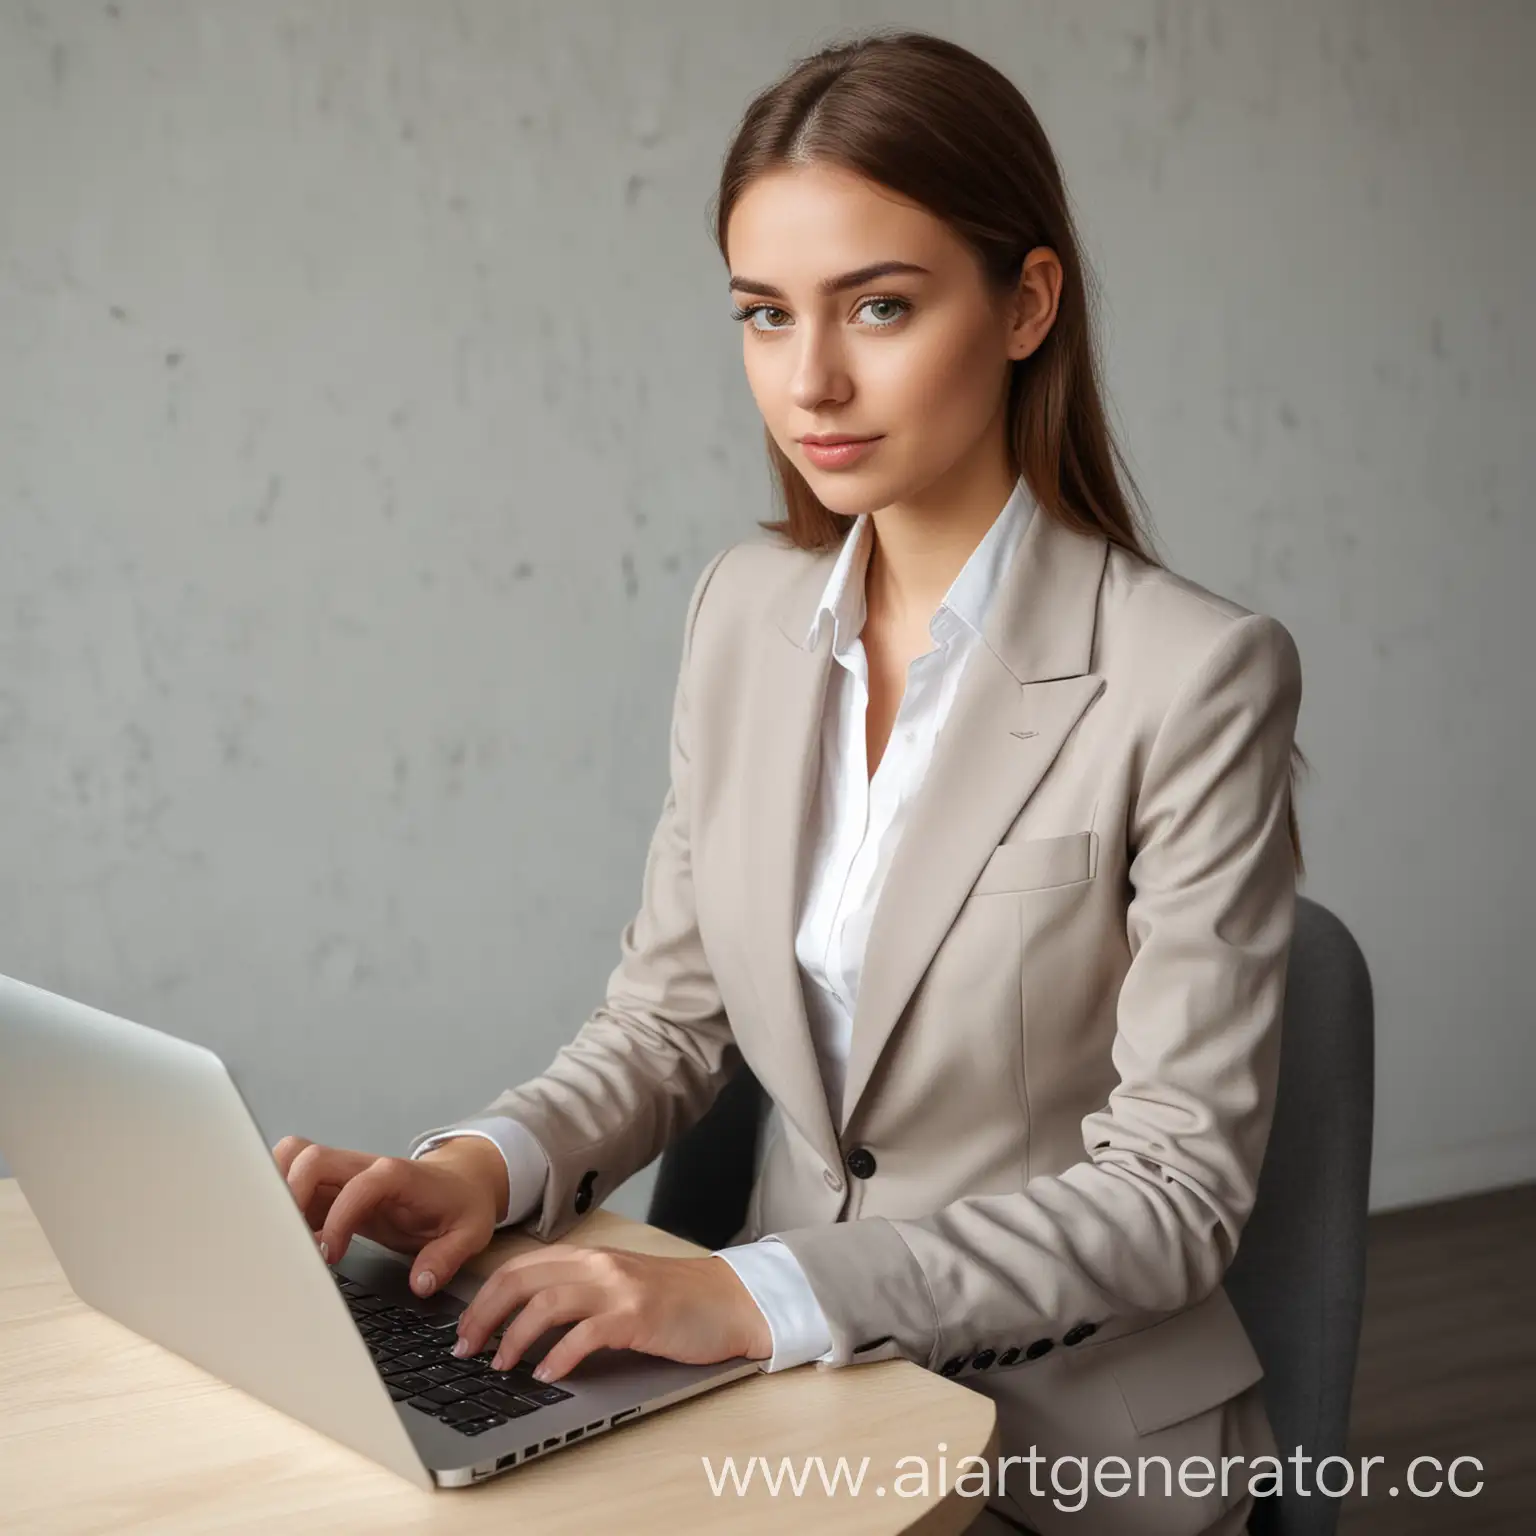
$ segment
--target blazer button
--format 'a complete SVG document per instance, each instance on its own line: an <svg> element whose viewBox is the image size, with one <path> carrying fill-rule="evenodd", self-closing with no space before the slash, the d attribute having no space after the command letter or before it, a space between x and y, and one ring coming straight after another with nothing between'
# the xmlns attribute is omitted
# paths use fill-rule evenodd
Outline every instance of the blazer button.
<svg viewBox="0 0 1536 1536"><path fill-rule="evenodd" d="M952 1377L958 1374L966 1365L966 1358L962 1356L953 1358L945 1362L941 1369L941 1374L947 1377Z"/></svg>
<svg viewBox="0 0 1536 1536"><path fill-rule="evenodd" d="M1029 1360L1037 1359L1049 1352L1054 1346L1054 1340L1047 1338L1032 1342L1024 1351L1024 1357Z"/></svg>
<svg viewBox="0 0 1536 1536"><path fill-rule="evenodd" d="M1097 1324L1085 1322L1077 1325L1066 1332L1063 1336L1062 1342L1067 1345L1076 1345L1097 1331Z"/></svg>
<svg viewBox="0 0 1536 1536"><path fill-rule="evenodd" d="M996 1352L990 1349L977 1353L971 1362L973 1367L980 1370L985 1370L993 1364L996 1358Z"/></svg>
<svg viewBox="0 0 1536 1536"><path fill-rule="evenodd" d="M891 1335L885 1335L856 1346L854 1353L861 1353L873 1350L893 1341Z"/></svg>
<svg viewBox="0 0 1536 1536"><path fill-rule="evenodd" d="M866 1148L856 1147L847 1155L846 1164L849 1171L853 1176L862 1179L869 1179L877 1169L874 1157Z"/></svg>
<svg viewBox="0 0 1536 1536"><path fill-rule="evenodd" d="M593 1185L598 1176L598 1170L588 1170L583 1176L574 1197L574 1208L578 1214L583 1214L591 1207L593 1199Z"/></svg>
<svg viewBox="0 0 1536 1536"><path fill-rule="evenodd" d="M1004 1367L1013 1365L1020 1358L1021 1351L1015 1347L1011 1347L999 1357L998 1364Z"/></svg>

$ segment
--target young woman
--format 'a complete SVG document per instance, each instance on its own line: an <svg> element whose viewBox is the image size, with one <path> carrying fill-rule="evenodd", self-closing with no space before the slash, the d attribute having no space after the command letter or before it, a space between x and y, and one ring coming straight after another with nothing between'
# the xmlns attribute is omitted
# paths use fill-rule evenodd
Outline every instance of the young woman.
<svg viewBox="0 0 1536 1536"><path fill-rule="evenodd" d="M671 782L606 999L543 1074L391 1159L285 1139L276 1155L331 1257L358 1231L415 1256L413 1283L430 1292L510 1221L525 1221L549 1246L503 1265L463 1316L464 1349L475 1353L510 1315L496 1363L508 1366L548 1327L573 1324L543 1361L555 1381L601 1345L702 1362L749 1354L774 1371L814 1360L833 1368L901 1356L995 1398L1003 1455L1125 1460L1082 1490L1016 1463L974 1528L1103 1533L1238 1533L1254 1504L1245 1467L1226 1485L1176 1476L1186 1458L1274 1455L1254 1351L1221 1284L1250 1210L1269 1129L1300 851L1292 800L1300 663L1286 628L1165 569L1137 531L1097 386L1087 278L1057 164L1035 115L1005 76L958 46L924 34L875 34L804 60L750 105L723 166L716 228L785 517L711 559L689 603L671 734ZM773 1101L747 1218L733 1245L704 1259L659 1259L560 1242L580 1218L702 1116L736 1064L735 1046ZM1138 1457L1167 1457L1173 1490L1157 1470L1138 1492Z"/></svg>

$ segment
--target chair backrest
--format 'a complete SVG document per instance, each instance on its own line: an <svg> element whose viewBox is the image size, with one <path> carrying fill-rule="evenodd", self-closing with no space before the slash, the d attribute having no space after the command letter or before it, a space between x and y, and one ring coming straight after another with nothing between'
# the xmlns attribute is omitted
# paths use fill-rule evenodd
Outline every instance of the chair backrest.
<svg viewBox="0 0 1536 1536"><path fill-rule="evenodd" d="M1298 897L1295 930L1288 968L1275 1116L1254 1206L1224 1283L1265 1368L1263 1393L1282 1458L1300 1445L1314 1471L1322 1457L1344 1456L1363 1307L1374 1099L1374 1005L1369 969L1356 941L1338 916L1310 898ZM1342 1500L1323 1497L1309 1474L1307 1496L1294 1491L1294 1470L1287 1464L1282 1495L1262 1501L1249 1527L1256 1536L1334 1536ZM1330 1486L1342 1485L1341 1470L1334 1467L1323 1479Z"/></svg>
<svg viewBox="0 0 1536 1536"><path fill-rule="evenodd" d="M646 1218L648 1223L712 1250L727 1246L744 1223L754 1181L757 1142L766 1096L758 1080L737 1052L739 1064L716 1099L699 1121L670 1143L661 1156Z"/></svg>
<svg viewBox="0 0 1536 1536"><path fill-rule="evenodd" d="M1345 925L1323 905L1298 895L1284 1006L1280 1070L1273 1127L1252 1213L1224 1282L1265 1368L1263 1395L1283 1456L1299 1445L1315 1464L1345 1450L1363 1301L1374 1094L1374 1021L1372 987L1364 957ZM742 1062L714 1104L661 1158L648 1212L648 1222L710 1248L724 1247L741 1227L750 1196L764 1093L750 1069ZM1284 1495L1261 1502L1249 1529L1259 1536L1333 1536L1341 1502L1320 1495L1308 1478L1309 1497L1292 1492L1293 1470L1286 1466Z"/></svg>

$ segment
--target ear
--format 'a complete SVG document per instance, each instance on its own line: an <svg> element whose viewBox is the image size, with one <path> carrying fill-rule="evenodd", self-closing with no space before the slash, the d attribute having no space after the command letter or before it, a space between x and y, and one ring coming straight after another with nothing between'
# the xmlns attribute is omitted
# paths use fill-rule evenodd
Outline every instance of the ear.
<svg viewBox="0 0 1536 1536"><path fill-rule="evenodd" d="M1055 321L1064 277L1060 260L1049 246L1034 247L1025 257L1012 303L1012 325L1008 345L1010 360L1020 360L1029 356L1041 345Z"/></svg>

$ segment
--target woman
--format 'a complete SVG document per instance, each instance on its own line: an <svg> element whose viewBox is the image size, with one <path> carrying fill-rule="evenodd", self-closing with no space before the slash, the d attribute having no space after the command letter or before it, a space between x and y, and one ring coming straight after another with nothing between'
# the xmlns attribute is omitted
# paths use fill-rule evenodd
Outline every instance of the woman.
<svg viewBox="0 0 1536 1536"><path fill-rule="evenodd" d="M722 171L716 231L787 517L711 559L689 602L671 738L671 784L605 1001L544 1073L466 1120L416 1137L408 1161L285 1141L276 1150L292 1189L334 1258L355 1230L415 1256L412 1283L429 1293L511 1220L551 1245L503 1265L463 1316L463 1349L474 1353L510 1315L495 1363L506 1367L550 1326L573 1324L542 1362L555 1381L601 1345L702 1362L748 1354L770 1370L904 1357L995 1397L1005 1456L1187 1459L1274 1454L1255 1354L1220 1283L1251 1207L1269 1128L1300 850L1292 799L1300 662L1285 627L1165 570L1146 549L1121 486L1096 380L1086 277L1058 168L1035 115L1003 75L953 43L910 33L872 36L804 60L749 107ZM559 1242L580 1217L702 1116L735 1066L736 1046L773 1105L745 1225L731 1246L703 1259L662 1259ZM1212 1489L1105 1477L1081 1492L1016 1465L973 1528L1126 1533L1240 1532L1253 1503L1246 1471Z"/></svg>

